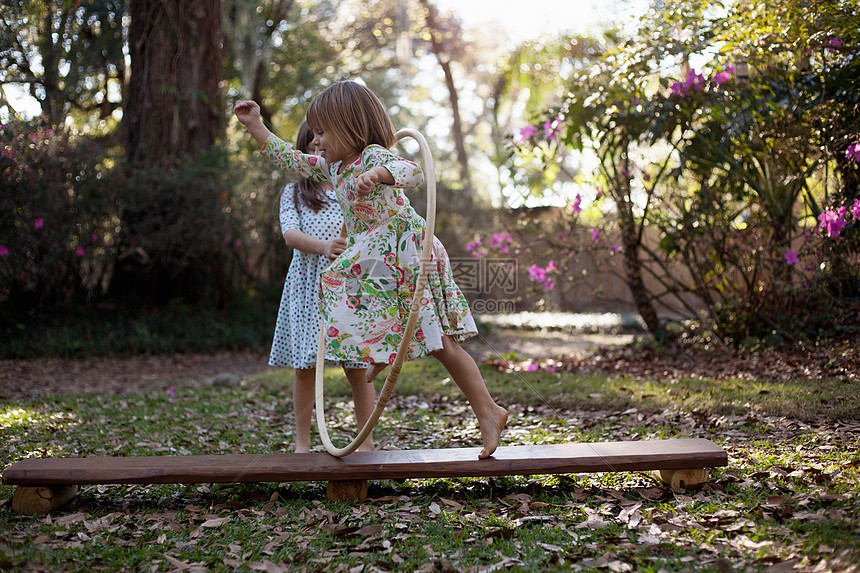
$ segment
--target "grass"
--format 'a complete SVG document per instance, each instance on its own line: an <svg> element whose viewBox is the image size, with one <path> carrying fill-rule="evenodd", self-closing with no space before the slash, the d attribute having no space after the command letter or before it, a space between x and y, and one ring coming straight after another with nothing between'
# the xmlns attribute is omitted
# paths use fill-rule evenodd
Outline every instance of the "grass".
<svg viewBox="0 0 860 573"><path fill-rule="evenodd" d="M764 571L774 564L848 572L860 559L860 407L855 386L828 380L781 383L684 379L671 382L573 375L565 372L504 372L485 367L484 374L494 395L511 410L511 419L502 444L706 437L726 448L731 465L714 470L707 486L674 493L644 473L621 473L372 482L364 503L331 502L325 499L325 483L86 486L70 504L49 517L16 515L10 508L11 486L0 488L0 568L20 570L122 571L389 571L543 570L623 571ZM292 444L291 378L288 371L272 371L232 387L177 386L175 390L113 396L72 394L0 406L1 465L35 456L103 456L212 454L290 451ZM475 421L456 388L434 360L406 364L394 396L375 433L377 444L408 448L475 446L480 441ZM335 370L328 371L329 429L336 443L345 443L354 430L346 384Z"/></svg>

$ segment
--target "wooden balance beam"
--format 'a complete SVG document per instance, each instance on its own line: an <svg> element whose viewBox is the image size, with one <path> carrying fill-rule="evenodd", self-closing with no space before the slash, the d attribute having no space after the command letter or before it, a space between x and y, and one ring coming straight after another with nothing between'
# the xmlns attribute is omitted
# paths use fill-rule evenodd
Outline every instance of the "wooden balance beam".
<svg viewBox="0 0 860 573"><path fill-rule="evenodd" d="M707 482L707 468L727 465L727 454L722 448L705 439L669 439L665 440L502 446L488 459L478 460L479 447L423 450L386 450L370 452L355 452L340 459L325 453L306 453L121 457L49 458L27 459L10 465L2 473L2 484L18 486L13 496L13 509L21 513L46 513L72 499L81 484L239 483L246 482L329 481L328 494L329 499L364 499L369 479L396 479L564 474L589 472L654 471L656 477L676 489Z"/></svg>

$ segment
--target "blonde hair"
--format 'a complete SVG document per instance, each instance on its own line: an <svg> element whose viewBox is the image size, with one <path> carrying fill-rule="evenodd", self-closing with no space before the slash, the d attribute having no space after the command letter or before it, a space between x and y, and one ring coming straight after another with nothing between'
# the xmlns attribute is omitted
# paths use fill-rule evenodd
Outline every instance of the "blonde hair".
<svg viewBox="0 0 860 573"><path fill-rule="evenodd" d="M329 132L342 144L360 152L369 145L376 144L386 148L392 148L397 140L392 122L386 110L376 95L366 87L353 81L344 81L332 85L314 98L311 102L307 111L307 122L316 131L323 130Z"/></svg>

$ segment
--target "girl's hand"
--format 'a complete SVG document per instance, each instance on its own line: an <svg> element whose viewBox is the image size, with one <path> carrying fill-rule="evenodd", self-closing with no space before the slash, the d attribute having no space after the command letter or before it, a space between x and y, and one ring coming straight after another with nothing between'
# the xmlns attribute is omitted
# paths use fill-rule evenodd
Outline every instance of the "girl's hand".
<svg viewBox="0 0 860 573"><path fill-rule="evenodd" d="M379 171L380 167L375 167L359 175L355 180L355 187L357 194L361 197L367 196L383 178Z"/></svg>
<svg viewBox="0 0 860 573"><path fill-rule="evenodd" d="M249 132L259 145L263 145L272 134L264 125L261 118L260 107L257 103L251 100L246 100L238 103L234 107L234 113L239 121L247 128Z"/></svg>
<svg viewBox="0 0 860 573"><path fill-rule="evenodd" d="M326 242L325 248L323 254L330 260L334 260L342 253L343 253L347 246L347 242L345 239L338 237Z"/></svg>
<svg viewBox="0 0 860 573"><path fill-rule="evenodd" d="M242 124L247 126L261 120L260 107L256 102L249 100L245 100L235 105L234 112L237 118Z"/></svg>

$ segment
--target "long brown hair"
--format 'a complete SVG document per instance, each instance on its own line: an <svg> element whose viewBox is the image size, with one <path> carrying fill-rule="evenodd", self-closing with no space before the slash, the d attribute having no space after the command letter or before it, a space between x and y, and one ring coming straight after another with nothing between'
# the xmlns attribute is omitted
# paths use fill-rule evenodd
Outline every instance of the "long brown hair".
<svg viewBox="0 0 860 573"><path fill-rule="evenodd" d="M315 129L320 128L333 134L338 142L360 152L369 145L376 144L386 148L393 147L397 140L392 122L385 108L375 94L364 86L353 81L344 81L332 85L318 95L311 101L307 113L307 122Z"/></svg>
<svg viewBox="0 0 860 573"><path fill-rule="evenodd" d="M323 208L329 201L322 183L305 178L300 178L294 186L294 194L293 199L297 212L299 209L299 202L316 212ZM314 134L308 125L307 120L300 126L295 143L296 149L304 153L311 153L310 145L314 138Z"/></svg>

